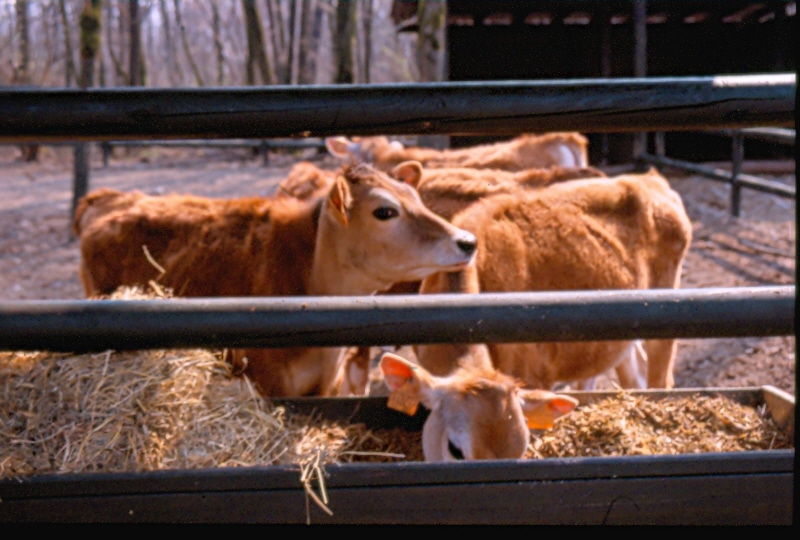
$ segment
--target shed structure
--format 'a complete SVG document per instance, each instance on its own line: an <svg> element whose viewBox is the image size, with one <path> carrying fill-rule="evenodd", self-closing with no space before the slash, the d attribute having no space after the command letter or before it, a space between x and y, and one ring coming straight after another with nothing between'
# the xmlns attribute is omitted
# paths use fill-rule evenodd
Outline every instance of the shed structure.
<svg viewBox="0 0 800 540"><path fill-rule="evenodd" d="M789 72L796 71L795 36L796 2L791 0L554 0L447 0L447 18L445 70L450 81L485 80L600 78L643 76L635 71L635 3L643 4L646 10L645 41L641 44L646 76L681 76ZM693 161L729 160L731 153L730 139L713 135L672 132L665 137L668 155ZM590 162L627 162L632 156L632 136L590 134ZM417 32L417 1L395 0L392 15L400 31ZM792 148L780 148L766 142L748 144L748 159L775 159L791 157ZM452 137L452 146L472 144L491 139Z"/></svg>

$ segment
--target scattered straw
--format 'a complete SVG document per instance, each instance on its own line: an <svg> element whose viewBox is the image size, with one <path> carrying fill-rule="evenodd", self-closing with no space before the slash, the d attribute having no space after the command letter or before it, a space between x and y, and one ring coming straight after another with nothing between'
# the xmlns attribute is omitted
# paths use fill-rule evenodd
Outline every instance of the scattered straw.
<svg viewBox="0 0 800 540"><path fill-rule="evenodd" d="M616 396L582 406L556 424L552 430L537 433L529 447L528 457L618 456L633 455L701 453L708 452L732 452L784 448L792 448L792 441L779 430L763 407L759 410L739 403L724 396L700 396L653 399L622 392Z"/></svg>

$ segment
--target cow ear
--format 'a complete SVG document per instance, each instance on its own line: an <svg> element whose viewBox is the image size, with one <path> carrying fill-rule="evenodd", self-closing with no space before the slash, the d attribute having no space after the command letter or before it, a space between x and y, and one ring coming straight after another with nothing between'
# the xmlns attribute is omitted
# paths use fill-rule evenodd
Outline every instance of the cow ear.
<svg viewBox="0 0 800 540"><path fill-rule="evenodd" d="M392 174L393 177L415 188L417 187L421 179L423 168L420 162L416 161L406 161L398 165L393 169Z"/></svg>
<svg viewBox="0 0 800 540"><path fill-rule="evenodd" d="M553 427L555 420L572 412L578 404L577 400L569 396L563 395L541 390L522 390L520 394L523 412L526 418L529 429L549 429Z"/></svg>
<svg viewBox="0 0 800 540"><path fill-rule="evenodd" d="M356 151L360 148L358 144L343 136L338 136L336 137L329 137L325 139L325 144L329 153L333 156L343 160L351 160L356 158Z"/></svg>
<svg viewBox="0 0 800 540"><path fill-rule="evenodd" d="M348 182L343 176L338 176L330 190L327 202L330 212L339 223L346 227L348 224L348 212L352 203L352 198Z"/></svg>
<svg viewBox="0 0 800 540"><path fill-rule="evenodd" d="M391 392L387 403L388 407L410 415L414 415L420 402L432 409L432 397L431 393L433 382L433 378L424 368L390 352L384 352L380 358L380 367L387 385Z"/></svg>

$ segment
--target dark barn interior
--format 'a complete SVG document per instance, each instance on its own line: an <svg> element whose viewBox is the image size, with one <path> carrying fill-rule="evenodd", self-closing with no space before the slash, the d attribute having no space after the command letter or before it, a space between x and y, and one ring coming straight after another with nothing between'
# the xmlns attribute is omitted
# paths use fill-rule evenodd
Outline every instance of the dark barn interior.
<svg viewBox="0 0 800 540"><path fill-rule="evenodd" d="M627 0L449 0L447 33L449 81L481 80L634 77L634 30L633 1ZM648 0L646 4L646 76L680 76L790 72L796 70L795 23L796 2L785 0ZM692 161L721 161L731 159L731 141L729 137L699 133L674 132L665 134L667 155ZM602 134L588 134L590 138L590 158L593 163L618 163L631 161L632 135L608 134L605 149ZM745 159L780 159L792 156L792 149L758 141L747 141ZM411 31L416 30L413 17L415 6L399 1L394 18ZM465 146L490 139L474 137L452 137L451 146Z"/></svg>

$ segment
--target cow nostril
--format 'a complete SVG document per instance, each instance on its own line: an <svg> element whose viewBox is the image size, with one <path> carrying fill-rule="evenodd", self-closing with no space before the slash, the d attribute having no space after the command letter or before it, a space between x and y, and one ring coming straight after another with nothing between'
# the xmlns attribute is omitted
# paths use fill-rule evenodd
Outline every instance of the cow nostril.
<svg viewBox="0 0 800 540"><path fill-rule="evenodd" d="M448 450L452 457L458 460L464 460L465 457L461 449L454 444L449 438L448 441Z"/></svg>
<svg viewBox="0 0 800 540"><path fill-rule="evenodd" d="M471 255L475 250L477 244L475 240L460 240L456 242L456 243L460 250L464 252L467 255Z"/></svg>

